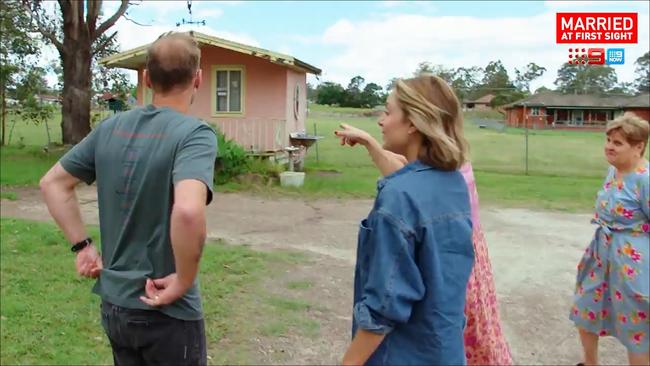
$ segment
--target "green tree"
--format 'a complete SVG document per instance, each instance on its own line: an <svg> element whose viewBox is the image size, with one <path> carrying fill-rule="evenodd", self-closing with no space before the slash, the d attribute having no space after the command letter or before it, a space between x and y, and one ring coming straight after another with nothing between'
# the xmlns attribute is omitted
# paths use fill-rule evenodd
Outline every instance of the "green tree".
<svg viewBox="0 0 650 366"><path fill-rule="evenodd" d="M483 79L481 85L482 89L491 89L496 90L506 88L512 88L513 86L509 78L507 71L500 60L496 61L497 62L492 61L485 67L483 75Z"/></svg>
<svg viewBox="0 0 650 366"><path fill-rule="evenodd" d="M390 93L395 86L395 85L400 78L394 77L392 78L391 78L385 88L387 92L389 92Z"/></svg>
<svg viewBox="0 0 650 366"><path fill-rule="evenodd" d="M457 68L455 72L455 78L451 84L460 100L464 100L467 99L474 94L476 94L476 90L479 86L482 78L483 70L479 67L473 66L468 68L462 67Z"/></svg>
<svg viewBox="0 0 650 366"><path fill-rule="evenodd" d="M444 65L435 65L432 70L431 73L441 78L451 85L454 81L456 77L456 72L454 69L445 67Z"/></svg>
<svg viewBox="0 0 650 366"><path fill-rule="evenodd" d="M374 83L368 83L364 88L361 94L361 103L363 107L373 107L381 104L384 102L384 98L383 89L378 84Z"/></svg>
<svg viewBox="0 0 650 366"><path fill-rule="evenodd" d="M545 72L546 68L540 66L532 62L527 65L525 70L521 71L519 69L515 69L516 78L515 79L515 86L518 90L529 93L530 91L530 83L534 80L542 76Z"/></svg>
<svg viewBox="0 0 650 366"><path fill-rule="evenodd" d="M530 94L520 90L512 89L510 90L504 90L497 93L490 103L492 107L496 107L504 105L524 98Z"/></svg>
<svg viewBox="0 0 650 366"><path fill-rule="evenodd" d="M360 76L354 76L350 81L345 91L341 106L358 108L362 106L362 98L361 94L365 83L365 79Z"/></svg>
<svg viewBox="0 0 650 366"><path fill-rule="evenodd" d="M341 105L345 94L345 90L340 84L332 82L325 82L318 85L316 89L316 100L317 104L330 105L336 104Z"/></svg>
<svg viewBox="0 0 650 366"><path fill-rule="evenodd" d="M108 68L96 62L100 59L119 52L119 47L115 38L109 39L105 34L100 37L102 42L106 42L106 46L96 54L92 61L92 72L95 76L93 79L93 90L99 93L102 93L108 91L116 95L120 95L126 99L132 87L129 76L119 68Z"/></svg>
<svg viewBox="0 0 650 366"><path fill-rule="evenodd" d="M489 62L487 66L483 69L483 77L481 82L470 95L471 99L477 98L487 94L492 94L496 97L491 101L491 105L494 107L505 104L517 99L520 99L523 93L517 93L516 89L511 81L507 71L500 60Z"/></svg>
<svg viewBox="0 0 650 366"><path fill-rule="evenodd" d="M630 95L630 96L634 95L637 91L637 87L636 83L632 82L621 82L613 88L607 92L609 93L607 94L622 95Z"/></svg>
<svg viewBox="0 0 650 366"><path fill-rule="evenodd" d="M48 66L48 70L53 73L57 76L57 82L55 86L55 88L58 92L59 93L62 91L63 87L63 70L61 66L60 60L56 60L51 62Z"/></svg>
<svg viewBox="0 0 650 366"><path fill-rule="evenodd" d="M611 66L605 65L570 64L566 63L558 70L557 78L555 84L560 92L572 94L605 94L611 92L617 85L618 80L615 71Z"/></svg>
<svg viewBox="0 0 650 366"><path fill-rule="evenodd" d="M544 86L542 86L540 87L534 91L534 94L542 93L547 92L552 92L553 90Z"/></svg>
<svg viewBox="0 0 650 366"><path fill-rule="evenodd" d="M429 74L433 72L433 67L430 62L420 62L417 67L413 74L413 77L417 77L423 74Z"/></svg>
<svg viewBox="0 0 650 366"><path fill-rule="evenodd" d="M116 36L118 32L107 33L117 20L125 14L129 6L129 0L122 0L117 11L104 20L102 13L103 0L59 0L57 14L50 14L43 6L44 0L23 0L23 7L31 16L36 30L41 33L45 40L55 46L60 56L63 76L62 134L63 144L74 144L80 141L90 132L90 110L92 75L92 59L102 52Z"/></svg>
<svg viewBox="0 0 650 366"><path fill-rule="evenodd" d="M433 65L428 62L421 62L416 70L413 74L414 78L424 74L430 74L435 75L440 77L444 80L451 84L455 78L455 70L444 66L439 64Z"/></svg>
<svg viewBox="0 0 650 366"><path fill-rule="evenodd" d="M30 17L25 13L19 0L5 0L0 2L0 83L1 123L2 129L1 143L3 146L6 142L6 121L7 107L6 98L9 90L15 90L18 81L24 73L28 71L35 62L40 52L39 41L29 33L30 25Z"/></svg>
<svg viewBox="0 0 650 366"><path fill-rule="evenodd" d="M31 97L39 95L47 91L47 83L45 79L46 73L45 69L41 67L33 67L24 75L17 85L15 93L16 99L20 102L25 101Z"/></svg>
<svg viewBox="0 0 650 366"><path fill-rule="evenodd" d="M307 83L307 100L312 101L312 102L316 100L316 89L311 83Z"/></svg>
<svg viewBox="0 0 650 366"><path fill-rule="evenodd" d="M20 118L15 118L9 133L9 141L11 141L11 137L15 124L19 120L23 123L32 123L36 125L44 124L47 133L48 145L52 143L48 121L53 117L55 106L40 100L39 96L49 91L45 78L46 70L42 67L35 66L29 69L18 81L14 93L19 106L10 112Z"/></svg>
<svg viewBox="0 0 650 366"><path fill-rule="evenodd" d="M635 63L636 66L635 71L636 78L635 83L638 91L642 93L650 93L650 50L636 60Z"/></svg>

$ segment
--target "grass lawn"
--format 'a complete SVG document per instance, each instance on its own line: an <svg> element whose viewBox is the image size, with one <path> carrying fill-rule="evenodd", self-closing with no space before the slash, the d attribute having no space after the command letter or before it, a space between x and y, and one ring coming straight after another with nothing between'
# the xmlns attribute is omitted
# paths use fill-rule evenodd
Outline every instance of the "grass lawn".
<svg viewBox="0 0 650 366"><path fill-rule="evenodd" d="M499 118L498 111L466 112L466 135L470 143L472 161L482 202L488 204L572 211L585 211L591 209L596 191L606 172L607 165L602 152L604 137L600 132L529 130L528 139L528 175L525 175L526 167L525 156L526 148L524 131L520 129L508 129L501 131L490 129L481 129L470 121L485 118ZM367 130L379 140L380 134L375 117L364 117L363 113L371 110L349 108L331 107L311 104L306 127L312 133L316 123L318 134L325 137L318 144L319 158L317 162L315 145L309 150L306 166L307 175L304 188L290 189L233 183L216 188L221 191L238 191L245 190L267 194L277 194L301 197L373 197L379 173L372 165L366 152L360 147L352 148L340 146L333 132L342 121ZM61 148L52 148L49 153L42 152L44 129L39 127L17 124L15 136L26 136L23 141L27 146L23 148L12 146L2 148L2 166L0 184L4 186L35 185L40 177L64 153Z"/></svg>
<svg viewBox="0 0 650 366"><path fill-rule="evenodd" d="M6 136L8 145L20 145L37 146L41 147L47 145L48 141L47 135L49 128L50 140L53 144L58 144L62 142L61 119L61 112L57 111L47 123L37 124L21 119L21 117L12 113L8 113L6 122L7 130ZM91 118L95 118L98 122L112 115L112 112L108 110L93 110L91 113Z"/></svg>
<svg viewBox="0 0 650 366"><path fill-rule="evenodd" d="M329 106L310 103L309 108L310 113L321 113L334 114L357 115L361 115L366 112L371 112L374 110L371 108L363 108L341 107Z"/></svg>
<svg viewBox="0 0 650 366"><path fill-rule="evenodd" d="M22 145L45 146L48 142L47 135L49 131L45 128L49 128L51 142L56 143L61 143L61 115L59 111L45 124L37 124L21 119L21 117L12 113L8 113L6 123L7 129L6 136L8 145Z"/></svg>
<svg viewBox="0 0 650 366"><path fill-rule="evenodd" d="M93 281L79 278L74 271L74 260L60 232L51 224L14 219L2 218L0 222L1 230L1 290L0 319L1 333L0 364L113 364L110 348L100 323L99 298L90 292ZM291 251L257 252L242 246L226 246L220 243L210 243L206 247L202 261L200 279L207 333L209 362L213 364L252 364L261 362L257 353L257 344L250 340L258 336L278 337L293 331L308 337L318 337L319 323L306 317L306 311L312 306L306 301L289 297L279 297L261 285L261 280L282 273L292 266L305 260L303 255ZM92 229L92 235L98 238L97 229ZM227 346L220 343L227 339ZM302 283L296 289L304 288Z"/></svg>
<svg viewBox="0 0 650 366"><path fill-rule="evenodd" d="M52 147L48 152L44 151L42 147L34 146L17 147L15 146L5 146L0 149L0 185L5 186L33 186L37 185L41 177L55 164L65 151L65 148Z"/></svg>
<svg viewBox="0 0 650 366"><path fill-rule="evenodd" d="M503 132L480 128L468 120L475 117L471 113L466 124L466 135L470 143L472 160L479 189L480 198L483 203L510 206L575 211L590 210L596 191L606 173L607 165L602 153L603 134L591 132L551 131L529 131L528 141L529 157L529 175L525 176L525 137L523 131L511 128ZM379 173L372 164L366 151L361 147L341 147L333 132L342 121L367 130L377 138L381 138L376 119L353 116L341 118L312 112L307 125L311 132L316 121L318 134L325 137L318 143L319 158L317 162L315 146L309 150L306 167L308 172L303 190L287 189L282 191L308 193L318 197L345 196L373 197Z"/></svg>
<svg viewBox="0 0 650 366"><path fill-rule="evenodd" d="M18 199L18 194L12 191L8 191L3 189L0 193L0 198L14 201Z"/></svg>

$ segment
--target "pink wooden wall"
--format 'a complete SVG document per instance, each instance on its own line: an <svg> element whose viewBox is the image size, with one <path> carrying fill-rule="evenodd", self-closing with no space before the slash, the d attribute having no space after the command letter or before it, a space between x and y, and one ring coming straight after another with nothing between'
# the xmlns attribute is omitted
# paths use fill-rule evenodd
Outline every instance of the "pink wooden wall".
<svg viewBox="0 0 650 366"><path fill-rule="evenodd" d="M217 126L227 137L236 141L247 149L258 151L276 151L288 146L290 132L305 130L306 108L306 74L277 65L260 58L220 48L202 46L201 67L203 74L203 82L190 109L191 114ZM218 117L213 116L213 104L212 78L216 77L212 72L213 65L244 66L244 82L243 115L222 116ZM142 70L139 70L137 100L141 106L144 102L145 88L142 76ZM294 96L296 85L300 85L298 119L294 115Z"/></svg>

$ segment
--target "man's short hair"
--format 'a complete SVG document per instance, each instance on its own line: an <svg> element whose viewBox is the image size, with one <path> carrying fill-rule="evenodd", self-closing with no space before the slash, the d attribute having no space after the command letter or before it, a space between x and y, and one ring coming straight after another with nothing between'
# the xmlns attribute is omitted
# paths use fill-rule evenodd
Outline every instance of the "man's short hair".
<svg viewBox="0 0 650 366"><path fill-rule="evenodd" d="M177 87L185 87L192 81L199 67L200 57L200 50L196 41L189 33L167 33L160 36L148 49L146 66L153 89L162 93L166 93Z"/></svg>

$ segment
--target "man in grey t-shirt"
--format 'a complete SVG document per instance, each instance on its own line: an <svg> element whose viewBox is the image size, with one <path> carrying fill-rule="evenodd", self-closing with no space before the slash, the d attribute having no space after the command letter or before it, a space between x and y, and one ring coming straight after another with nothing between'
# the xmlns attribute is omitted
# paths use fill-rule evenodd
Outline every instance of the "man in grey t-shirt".
<svg viewBox="0 0 650 366"><path fill-rule="evenodd" d="M205 364L207 360L203 314L196 278L206 234L205 209L212 199L213 172L217 149L215 134L211 127L186 114L203 77L199 68L200 49L189 34L175 33L160 38L149 48L144 80L153 90L153 104L113 116L104 121L64 156L41 180L41 189L49 211L70 242L76 255L76 267L80 275L97 279L93 291L102 297L102 324L111 343L115 364ZM81 181L97 185L101 240L101 256L86 234L75 193L75 187Z"/></svg>

